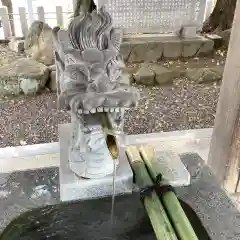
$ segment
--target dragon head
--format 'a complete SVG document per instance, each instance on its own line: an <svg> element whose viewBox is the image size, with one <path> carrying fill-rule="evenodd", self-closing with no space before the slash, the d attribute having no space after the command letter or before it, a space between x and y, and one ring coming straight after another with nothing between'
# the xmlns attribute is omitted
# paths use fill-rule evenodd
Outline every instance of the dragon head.
<svg viewBox="0 0 240 240"><path fill-rule="evenodd" d="M55 52L59 83L61 93L60 98L62 104L72 112L77 115L107 111L111 109L135 107L139 99L139 94L136 89L126 84L122 83L123 76L122 71L125 65L119 52L122 39L122 31L113 27L112 19L103 6L101 9L76 17L70 24L68 30L58 30L55 35Z"/></svg>

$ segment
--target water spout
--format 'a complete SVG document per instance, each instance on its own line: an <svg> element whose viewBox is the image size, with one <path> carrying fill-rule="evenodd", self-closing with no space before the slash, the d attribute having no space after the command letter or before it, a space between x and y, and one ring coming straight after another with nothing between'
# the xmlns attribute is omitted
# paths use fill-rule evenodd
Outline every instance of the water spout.
<svg viewBox="0 0 240 240"><path fill-rule="evenodd" d="M107 113L106 112L102 112L100 117L101 121L101 125L104 133L105 135L105 140L109 151L113 159L113 160L117 160L119 156L119 147L118 147L116 135L111 123L111 122Z"/></svg>

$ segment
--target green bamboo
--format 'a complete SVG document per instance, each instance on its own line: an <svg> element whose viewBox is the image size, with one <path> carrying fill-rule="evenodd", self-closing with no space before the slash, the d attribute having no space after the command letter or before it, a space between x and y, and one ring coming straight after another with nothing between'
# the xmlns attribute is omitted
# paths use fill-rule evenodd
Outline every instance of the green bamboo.
<svg viewBox="0 0 240 240"><path fill-rule="evenodd" d="M189 221L176 196L174 192L168 192L163 194L162 200L166 210L167 210L169 216L180 240L198 240L198 238L195 233ZM162 169L160 169L160 165L157 162L156 156L153 147L150 145L142 145L139 150L143 160L145 163L153 179L156 180L156 178L159 173L162 173Z"/></svg>
<svg viewBox="0 0 240 240"><path fill-rule="evenodd" d="M100 121L101 123L102 129L105 135L105 140L109 151L113 159L113 160L118 158L119 154L119 151L115 134L114 135L114 130L112 126L111 122L106 112L102 112L104 113L99 113L100 117Z"/></svg>
<svg viewBox="0 0 240 240"><path fill-rule="evenodd" d="M155 191L154 191L148 196L144 197L143 202L146 210L150 219L153 229L158 240L177 240L177 237L164 209ZM128 147L126 151L129 161L135 174L136 185L137 184L139 188L143 188L152 185L153 183L142 160L138 150L136 147Z"/></svg>

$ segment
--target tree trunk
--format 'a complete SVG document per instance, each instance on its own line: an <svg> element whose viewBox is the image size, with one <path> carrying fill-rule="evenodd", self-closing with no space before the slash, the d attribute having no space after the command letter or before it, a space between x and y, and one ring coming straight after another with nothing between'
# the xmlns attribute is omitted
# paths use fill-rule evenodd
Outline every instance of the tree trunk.
<svg viewBox="0 0 240 240"><path fill-rule="evenodd" d="M232 26L233 19L237 0L217 0L217 2L213 11L209 18L206 21L203 26L203 32L217 32L215 33L228 29L230 29Z"/></svg>
<svg viewBox="0 0 240 240"><path fill-rule="evenodd" d="M15 31L14 22L13 13L13 9L12 0L1 0L3 6L6 6L8 10L10 23L11 26L12 36L15 36Z"/></svg>
<svg viewBox="0 0 240 240"><path fill-rule="evenodd" d="M96 5L95 5L93 0L78 0L75 7L74 12L74 16L73 16L74 18L78 16L79 16L80 12L84 12L84 13L88 12L92 12L95 8L96 10Z"/></svg>

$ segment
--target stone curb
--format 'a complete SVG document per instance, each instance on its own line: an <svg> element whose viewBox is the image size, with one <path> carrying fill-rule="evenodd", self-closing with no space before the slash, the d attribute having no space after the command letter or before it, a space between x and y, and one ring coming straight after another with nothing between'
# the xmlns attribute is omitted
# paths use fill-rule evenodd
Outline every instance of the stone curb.
<svg viewBox="0 0 240 240"><path fill-rule="evenodd" d="M172 84L174 79L181 77L187 77L191 81L198 83L208 83L218 81L220 81L222 78L224 66L217 66L201 68L177 69L166 68L166 67L156 64L146 63L142 63L138 69L133 73L132 69L129 69L129 75L132 83L140 84L149 86L169 84Z"/></svg>
<svg viewBox="0 0 240 240"><path fill-rule="evenodd" d="M125 61L130 63L145 62L154 62L158 61L162 59L176 59L180 57L186 58L191 57L202 55L208 55L213 52L214 46L214 41L208 38L201 36L197 36L196 38L188 39L184 39L174 36L162 36L149 38L145 37L136 37L132 36L131 38L125 38L121 46L120 51Z"/></svg>

